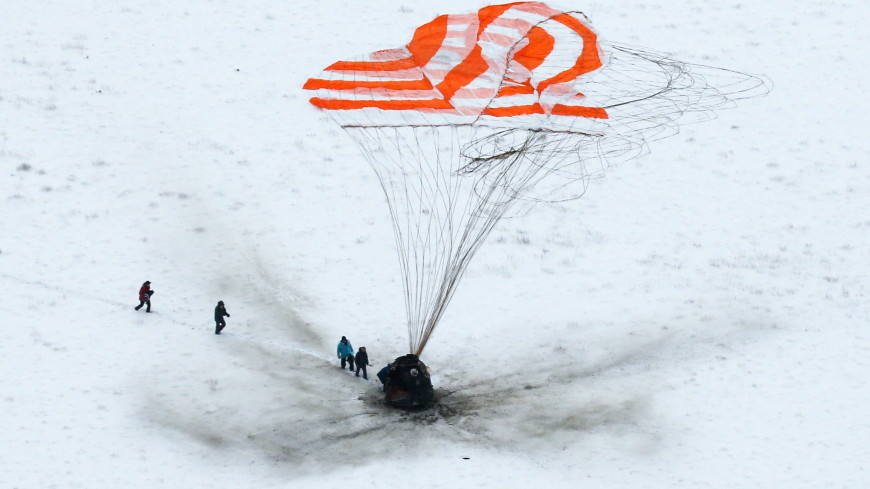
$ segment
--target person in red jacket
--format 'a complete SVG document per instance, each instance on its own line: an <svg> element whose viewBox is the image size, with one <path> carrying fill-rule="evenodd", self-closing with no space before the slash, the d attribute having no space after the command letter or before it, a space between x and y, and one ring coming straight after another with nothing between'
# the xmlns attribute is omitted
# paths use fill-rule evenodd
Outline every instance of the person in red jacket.
<svg viewBox="0 0 870 489"><path fill-rule="evenodd" d="M151 312L150 310L151 306L150 298L154 293L154 291L150 290L150 281L145 281L142 285L139 291L139 305L134 308L135 310L139 310L143 305L147 305L146 310L147 314Z"/></svg>

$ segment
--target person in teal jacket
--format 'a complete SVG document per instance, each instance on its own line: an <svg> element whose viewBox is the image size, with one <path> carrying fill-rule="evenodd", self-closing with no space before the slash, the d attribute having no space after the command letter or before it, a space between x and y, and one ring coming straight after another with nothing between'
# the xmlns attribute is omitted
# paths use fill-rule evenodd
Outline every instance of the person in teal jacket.
<svg viewBox="0 0 870 489"><path fill-rule="evenodd" d="M351 342L343 335L337 346L337 355L341 362L341 368L344 369L347 363L349 365L349 370L354 371L354 352Z"/></svg>

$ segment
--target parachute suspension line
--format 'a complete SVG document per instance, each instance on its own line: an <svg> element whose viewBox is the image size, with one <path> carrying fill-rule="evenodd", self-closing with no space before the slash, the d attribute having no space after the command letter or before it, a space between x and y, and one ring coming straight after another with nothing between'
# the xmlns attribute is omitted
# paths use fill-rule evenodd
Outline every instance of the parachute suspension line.
<svg viewBox="0 0 870 489"><path fill-rule="evenodd" d="M441 198L433 199L437 203L443 203L444 216L435 225L438 235L438 240L444 252L438 255L445 263L438 263L438 273L429 275L431 280L436 282L432 284L427 307L428 315L412 345L411 351L419 355L422 351L449 300L449 294L445 300L444 286L454 287L450 284L455 273L454 266L450 261L455 256L457 249L455 238L457 230L466 229L468 225L465 221L475 217L469 212L470 200L466 201L465 208L459 209L462 179L453 178L460 162L458 151L459 129L450 132L449 138L444 138L440 142L448 146L436 149L434 153L436 156L435 167L448 168L450 172L442 172L438 187L444 191Z"/></svg>
<svg viewBox="0 0 870 489"><path fill-rule="evenodd" d="M421 354L451 299L471 259L520 193L527 189L534 182L533 178L543 166L535 162L523 169L524 151L532 141L540 136L530 132L527 136L522 149L501 154L504 161L500 162L498 172L492 168L475 178L475 186L477 199L468 203L471 208L465 210L464 215L478 219L477 225L464 225L456 249L444 255L451 257L450 266L446 268L433 308L423 329L421 339L414 351L417 355ZM492 177L490 182L481 189L481 183L485 177Z"/></svg>
<svg viewBox="0 0 870 489"><path fill-rule="evenodd" d="M444 280L445 273L449 272L448 260L453 253L454 229L457 204L460 186L456 180L451 178L451 170L455 166L454 158L455 132L450 130L446 137L438 138L425 137L432 129L414 131L414 136L421 151L419 159L422 172L429 178L422 183L421 187L427 190L426 199L431 205L424 214L425 219L419 219L418 224L425 237L420 240L420 248L430 251L430 256L418 265L418 275L421 280L421 292L418 303L417 321L411 328L409 339L410 352L420 351L419 345L425 343L428 334L425 326L431 319L431 311L437 310L440 299L437 293L439 284Z"/></svg>
<svg viewBox="0 0 870 489"><path fill-rule="evenodd" d="M413 275L414 281L413 290L406 292L411 303L411 308L408 312L409 322L409 349L413 345L419 330L419 325L425 319L422 315L425 310L423 306L429 286L426 282L425 267L429 260L438 257L431 253L432 241L430 230L432 215L431 206L427 207L427 203L432 203L430 167L425 162L425 148L416 131L412 131L412 137L404 140L412 141L417 149L416 154L404 159L407 165L409 159L414 160L410 166L418 169L415 180L403 182L409 210L414 209L406 215L406 227L413 233L407 244L407 251L413 254L413 259L408 261L414 265Z"/></svg>
<svg viewBox="0 0 870 489"><path fill-rule="evenodd" d="M411 351L419 355L431 332L430 326L433 316L441 307L443 300L441 290L451 274L450 258L456 253L455 235L456 227L462 228L467 224L463 221L467 216L467 210L457 208L461 203L459 199L459 188L461 181L454 179L451 187L451 178L457 163L454 149L456 144L457 130L450 130L444 137L432 141L434 162L429 160L425 153L423 157L427 164L423 167L432 169L436 183L436 194L431 201L434 205L432 210L435 220L429 228L435 235L436 246L439 250L438 260L426 274L428 278L426 303L424 307L426 315L418 326L417 333L411 346ZM440 172L433 171L438 168L444 169Z"/></svg>
<svg viewBox="0 0 870 489"><path fill-rule="evenodd" d="M389 128L346 128L363 148L363 153L377 175L389 207L400 264L411 350L421 341L422 325L426 322L426 311L432 308L432 291L436 289L438 276L426 272L427 268L439 270L446 266L439 260L447 260L440 248L448 247L452 238L450 229L439 229L442 214L449 215L458 192L449 186L449 174L440 173L436 170L443 164L444 152L438 151L437 145L430 148L425 144L425 138L417 138L416 133L431 132L433 128L404 129L393 127ZM412 138L400 133L413 131ZM435 162L428 159L429 153L435 156ZM433 203L432 207L426 207L425 203Z"/></svg>
<svg viewBox="0 0 870 489"><path fill-rule="evenodd" d="M391 218L394 239L400 266L401 278L403 289L407 292L411 285L411 279L408 272L409 266L408 260L409 252L405 247L409 241L405 237L403 228L400 224L402 212L397 206L402 203L396 194L396 188L402 188L394 179L394 174L401 173L402 166L400 161L395 158L402 153L398 141L402 140L397 136L391 139L396 143L396 154L388 151L384 144L384 140L390 140L380 133L387 131L399 132L397 128L389 128L345 127L345 129L358 144L365 158L378 177L378 181L384 194ZM411 313L414 309L410 303L412 294L404 294L406 314L409 325L409 333L412 320Z"/></svg>

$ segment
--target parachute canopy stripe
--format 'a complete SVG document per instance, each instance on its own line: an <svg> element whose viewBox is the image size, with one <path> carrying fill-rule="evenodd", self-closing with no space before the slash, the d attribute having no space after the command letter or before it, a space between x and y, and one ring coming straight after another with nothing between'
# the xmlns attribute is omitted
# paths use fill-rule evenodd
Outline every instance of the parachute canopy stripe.
<svg viewBox="0 0 870 489"><path fill-rule="evenodd" d="M339 61L328 67L327 70L334 71L349 71L353 72L360 71L393 71L417 68L418 66L416 61L412 56L400 59L381 61L360 61L356 62L350 61Z"/></svg>
<svg viewBox="0 0 870 489"><path fill-rule="evenodd" d="M323 109L332 110L349 110L365 108L378 108L384 110L402 110L425 109L451 109L455 108L442 99L424 100L343 100L329 99L327 100L314 97L310 100L312 104Z"/></svg>
<svg viewBox="0 0 870 489"><path fill-rule="evenodd" d="M416 30L412 40L407 47L409 51L413 56L416 62L418 67L427 65L439 49L444 42L447 35L448 27L448 16L444 15L420 27Z"/></svg>
<svg viewBox="0 0 870 489"><path fill-rule="evenodd" d="M516 2L480 8L476 13L440 16L416 29L411 41L403 48L377 51L355 60L338 61L325 69L320 77L309 79L303 88L318 91L310 103L324 110L345 111L376 109L383 111L415 111L462 116L462 123L473 123L484 118L506 118L537 113L540 127L564 117L602 119L610 117L604 108L588 106L591 102L580 91L584 76L603 67L597 36L580 12L561 12L538 2ZM368 111L355 117L350 111L341 116L348 124L379 125L378 114ZM443 117L431 120L432 125L444 124Z"/></svg>
<svg viewBox="0 0 870 489"><path fill-rule="evenodd" d="M516 4L506 4L481 8L478 13L476 43L466 58L457 66L435 87L444 94L445 99L451 99L458 90L469 84L488 71L490 67L483 55L483 50L480 43L481 38L484 34L487 27L500 16Z"/></svg>
<svg viewBox="0 0 870 489"><path fill-rule="evenodd" d="M527 35L529 42L526 46L515 53L514 59L530 71L538 67L552 50L555 42L554 38L543 29L534 26L529 31Z"/></svg>
<svg viewBox="0 0 870 489"><path fill-rule="evenodd" d="M578 34L583 38L583 52L577 59L575 64L571 69L564 71L550 79L546 80L539 85L538 90L542 92L550 85L558 83L566 83L578 78L584 74L596 70L602 66L597 47L597 36L575 17L565 14L561 14L554 19L563 24Z"/></svg>
<svg viewBox="0 0 870 489"><path fill-rule="evenodd" d="M339 90L352 90L358 88L384 89L393 90L424 90L433 88L431 84L428 80L424 79L405 81L381 81L359 80L326 80L310 79L304 86L305 89L315 90L320 89Z"/></svg>
<svg viewBox="0 0 870 489"><path fill-rule="evenodd" d="M607 112L603 108L599 108L582 106L573 106L558 104L551 109L551 113L555 115L583 117L591 118L606 119L608 118Z"/></svg>
<svg viewBox="0 0 870 489"><path fill-rule="evenodd" d="M536 104L523 106L515 106L495 108L487 108L484 112L485 115L497 117L508 117L520 115L537 114L543 114L544 111L540 104Z"/></svg>
<svg viewBox="0 0 870 489"><path fill-rule="evenodd" d="M498 93L498 96L508 96L520 94L534 94L536 93L533 87L528 83L521 85L506 85L502 87Z"/></svg>

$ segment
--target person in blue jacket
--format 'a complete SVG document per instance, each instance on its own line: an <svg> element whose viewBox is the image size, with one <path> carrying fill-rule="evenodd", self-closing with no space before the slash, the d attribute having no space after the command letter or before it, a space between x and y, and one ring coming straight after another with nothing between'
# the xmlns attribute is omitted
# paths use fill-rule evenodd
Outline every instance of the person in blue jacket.
<svg viewBox="0 0 870 489"><path fill-rule="evenodd" d="M349 370L354 371L354 352L351 342L343 335L337 346L337 355L341 362L341 368L344 369L347 363L349 365Z"/></svg>
<svg viewBox="0 0 870 489"><path fill-rule="evenodd" d="M386 391L386 385L389 379L390 365L388 365L379 370L376 375L382 384L383 391Z"/></svg>

